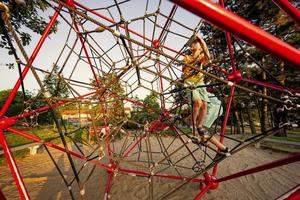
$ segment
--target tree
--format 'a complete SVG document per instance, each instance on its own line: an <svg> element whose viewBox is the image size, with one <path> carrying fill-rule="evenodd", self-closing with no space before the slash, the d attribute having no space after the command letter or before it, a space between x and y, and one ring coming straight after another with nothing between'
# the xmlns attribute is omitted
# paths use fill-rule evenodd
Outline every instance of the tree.
<svg viewBox="0 0 300 200"><path fill-rule="evenodd" d="M59 66L53 64L53 69L51 73L46 75L43 81L43 84L45 88L50 94L53 97L61 98L65 98L69 97L70 92L68 88L66 83L59 78L60 74ZM32 99L32 109L41 108L39 107L48 106L47 101L44 96L41 92L37 92L39 93L33 98ZM50 110L46 111L46 112L39 114L38 119L38 123L44 123L48 124L53 122L53 115ZM30 95L33 96L35 95Z"/></svg>
<svg viewBox="0 0 300 200"><path fill-rule="evenodd" d="M23 92L18 91L15 97L5 115L8 117L15 116L21 113L24 109L24 99L22 93ZM7 99L11 91L11 89L7 89L9 90L4 90L0 91L0 107L1 109L3 105Z"/></svg>
<svg viewBox="0 0 300 200"><path fill-rule="evenodd" d="M134 120L135 121L139 123L146 123L147 121L150 122L154 120L158 119L159 115L158 111L160 110L160 106L158 102L158 94L154 92L152 92L144 98L143 103L144 107L142 109L132 113L132 117Z"/></svg>
<svg viewBox="0 0 300 200"><path fill-rule="evenodd" d="M237 67L242 73L245 76L251 72L249 77L260 80L266 81L270 83L279 84L289 87L299 87L299 81L300 73L288 67L288 63L284 63L247 43L235 38L232 38L232 42L234 50L235 63ZM224 3L228 9L243 17L247 20L295 47L296 48L300 48L300 27L292 20L271 1L259 0L255 1L249 0L228 0ZM202 28L202 32L211 52L212 52L214 58L213 62L220 67L230 69L230 61L224 32L206 22ZM268 111L273 108L271 102L264 100L262 101L258 101L259 105L258 104L260 115L261 129L266 130L268 119ZM266 95L281 96L281 93L273 90L266 90L266 88L256 86L252 84L246 84L243 81L238 84L245 84L246 87L259 91ZM247 51L262 66L257 66L253 60L246 56L241 47ZM299 1L289 1L292 3L298 8L300 7ZM239 100L247 105L250 103L247 99L244 102ZM267 70L270 73L266 73L263 68ZM252 116L250 112L248 116ZM258 102L252 102L255 104Z"/></svg>
<svg viewBox="0 0 300 200"><path fill-rule="evenodd" d="M61 76L59 70L59 66L54 64L53 65L52 71L50 74L46 75L43 81L43 83L48 92L50 93L52 97L62 98L66 98L68 97L70 93L68 88L65 82L60 79L59 76Z"/></svg>
<svg viewBox="0 0 300 200"><path fill-rule="evenodd" d="M22 41L23 45L28 45L31 40L31 36L29 32L23 27L25 27L33 32L41 35L46 26L47 22L45 18L40 15L40 12L44 11L49 7L46 1L34 0L26 0L26 4L18 6L16 2L20 2L13 0L0 0L4 3L9 6L11 14L11 22L14 28L19 34ZM10 49L1 29L0 30L0 48L5 48ZM52 28L50 33L53 33L57 31L57 22Z"/></svg>
<svg viewBox="0 0 300 200"><path fill-rule="evenodd" d="M108 119L114 121L118 121L121 119L120 118L124 117L124 104L122 98L125 92L123 86L120 81L121 80L116 80L117 76L118 75L114 72L110 72L112 73L104 73L102 76L98 77L98 82L100 85L100 90L104 88L105 88L104 93L100 96L96 96L98 102L94 107L93 109L95 117L96 116L100 114L98 113L102 113L101 117L102 115L103 117L105 113L108 118ZM93 80L92 78L91 83L95 88L98 88L98 85L94 79ZM113 80L113 84L111 84L111 80L112 82Z"/></svg>

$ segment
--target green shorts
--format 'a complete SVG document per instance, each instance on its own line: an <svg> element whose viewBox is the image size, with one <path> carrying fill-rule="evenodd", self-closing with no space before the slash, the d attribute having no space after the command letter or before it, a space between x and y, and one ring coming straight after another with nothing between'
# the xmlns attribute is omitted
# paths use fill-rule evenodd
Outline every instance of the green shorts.
<svg viewBox="0 0 300 200"><path fill-rule="evenodd" d="M193 91L189 90L187 92L187 94L186 94L189 100L190 103L191 101L192 98L192 101L201 100L202 100L206 102L210 102L209 97L208 99L208 94L206 90L206 87L198 87L198 88L191 90ZM204 84L199 84L194 87L196 87Z"/></svg>
<svg viewBox="0 0 300 200"><path fill-rule="evenodd" d="M216 119L223 114L223 109L221 101L213 94L212 93L208 93L208 95L210 102L208 103L207 114L205 118L204 123L203 125L208 128L210 128Z"/></svg>

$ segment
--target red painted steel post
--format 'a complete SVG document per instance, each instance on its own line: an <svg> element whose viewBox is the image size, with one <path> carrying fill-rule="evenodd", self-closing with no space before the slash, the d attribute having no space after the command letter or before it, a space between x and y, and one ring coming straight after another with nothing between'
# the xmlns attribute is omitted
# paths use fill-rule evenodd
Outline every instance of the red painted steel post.
<svg viewBox="0 0 300 200"><path fill-rule="evenodd" d="M295 7L287 0L273 0L274 3L288 14L299 26L300 24L300 11Z"/></svg>
<svg viewBox="0 0 300 200"><path fill-rule="evenodd" d="M142 139L146 137L146 134L144 134L140 136L139 137L136 142L131 144L132 145L128 147L125 153L125 150L122 156L122 158L123 158L127 157L130 152L139 144Z"/></svg>
<svg viewBox="0 0 300 200"><path fill-rule="evenodd" d="M81 34L78 34L78 36L80 40L81 44L87 59L91 70L93 74L95 80L98 87L99 88L101 88L101 83L100 85L99 79L95 71L92 63L88 52L86 47L84 39L83 39ZM107 109L107 104L105 100L104 106L105 110L103 119L104 123L105 132L107 136L106 142L108 151L108 158L111 163L112 163L111 156L111 152L110 143L108 142L109 138L109 136L108 138L109 133L107 130ZM73 24L74 22L74 27L76 32L80 32L79 29L77 22L74 19ZM76 7L73 0L69 0L69 5L73 7L73 8L77 8ZM104 95L103 98L106 98Z"/></svg>
<svg viewBox="0 0 300 200"><path fill-rule="evenodd" d="M209 185L205 187L201 190L201 192L193 199L196 200L200 200L205 193L209 191L210 187L210 185Z"/></svg>
<svg viewBox="0 0 300 200"><path fill-rule="evenodd" d="M7 160L13 176L15 180L19 194L22 200L29 200L30 198L27 191L23 180L19 170L11 152L10 148L8 144L5 136L2 130L0 130L0 142L2 147L4 151L5 156Z"/></svg>
<svg viewBox="0 0 300 200"><path fill-rule="evenodd" d="M3 193L1 189L0 190L0 199L2 200L6 200L6 198Z"/></svg>
<svg viewBox="0 0 300 200"><path fill-rule="evenodd" d="M24 80L25 77L30 68L28 67L31 66L40 50L51 29L56 21L57 18L62 8L62 5L59 5L58 9L56 10L54 14L44 31L42 36L41 37L32 54L29 59L29 60L22 73L22 79ZM0 118L4 116L4 115L8 109L14 98L21 84L21 79L18 79L14 87L10 93L6 101L1 109L0 114Z"/></svg>
<svg viewBox="0 0 300 200"><path fill-rule="evenodd" d="M220 140L221 143L223 143L224 137L226 130L227 122L228 120L231 107L233 98L234 96L235 87L233 85L230 89L230 96L229 96L227 105L225 115L224 114L224 119L222 129ZM219 165L215 165L213 169L212 175L215 176L216 176L217 170L217 166Z"/></svg>
<svg viewBox="0 0 300 200"><path fill-rule="evenodd" d="M74 4L91 13L109 22L113 24L117 24L116 23L114 20L107 17L92 9L91 9L76 1L74 1ZM147 41L152 43L153 41L149 38L148 38L137 32L131 29L128 29L129 32L141 38L146 40ZM165 49L166 49L175 53L179 53L178 51L169 47L162 45L160 46ZM121 24L120 27L124 29L125 28L123 24Z"/></svg>
<svg viewBox="0 0 300 200"><path fill-rule="evenodd" d="M108 178L106 186L104 200L106 200L110 199L109 194L110 196L110 191L113 178L113 174L114 176L113 172L109 171L108 174Z"/></svg>
<svg viewBox="0 0 300 200"><path fill-rule="evenodd" d="M270 169L288 164L300 161L300 153L296 153L296 154L280 159L263 165L251 168L251 169L244 170L240 172L224 177L216 180L217 183L229 180L240 177L255 173Z"/></svg>
<svg viewBox="0 0 300 200"><path fill-rule="evenodd" d="M82 34L78 34L78 36L80 40L82 46L85 54L87 58L88 62L94 77L98 87L100 88L100 85L99 80L96 73L94 69L89 55L87 49L85 45L85 42L81 35ZM78 25L74 20L74 27L76 32L80 32L79 29Z"/></svg>
<svg viewBox="0 0 300 200"><path fill-rule="evenodd" d="M182 176L178 176L165 174L154 174L154 175L148 172L139 171L135 170L128 169L118 168L118 171L124 173L126 173L132 175L140 175L149 177L150 175L162 178L172 179L177 180L185 180L189 177ZM204 180L197 178L195 178L191 180L191 182L200 183L204 183Z"/></svg>
<svg viewBox="0 0 300 200"><path fill-rule="evenodd" d="M295 68L300 69L300 51L263 30L237 15L208 0L170 0L179 5L193 13L199 16L221 28L230 32L236 35L240 38L275 56L288 63Z"/></svg>
<svg viewBox="0 0 300 200"><path fill-rule="evenodd" d="M111 170L111 167L105 164L101 163L96 160L90 160L86 157L82 155L70 150L66 150L66 149L58 145L54 144L50 142L46 142L39 138L33 135L27 133L23 131L18 130L13 128L7 128L8 131L12 133L26 138L33 141L46 145L46 146L57 150L71 155L81 160L86 161L90 163L94 164L103 168L107 170Z"/></svg>
<svg viewBox="0 0 300 200"><path fill-rule="evenodd" d="M274 200L299 200L300 198L300 184L296 186L280 196L281 197L278 197Z"/></svg>
<svg viewBox="0 0 300 200"><path fill-rule="evenodd" d="M161 107L163 111L163 113L166 113L165 104L165 98L163 92L164 91L163 84L163 78L160 76L160 83L159 87L160 85L161 99ZM158 70L160 75L161 75L162 71L161 69L161 65L159 61L157 64L158 66Z"/></svg>
<svg viewBox="0 0 300 200"><path fill-rule="evenodd" d="M228 47L229 51L229 52L231 63L232 69L234 73L236 71L236 67L234 62L234 58L232 45L231 42L231 34L227 31L225 31L225 34ZM223 0L219 0L219 4L224 8L225 7L224 2Z"/></svg>

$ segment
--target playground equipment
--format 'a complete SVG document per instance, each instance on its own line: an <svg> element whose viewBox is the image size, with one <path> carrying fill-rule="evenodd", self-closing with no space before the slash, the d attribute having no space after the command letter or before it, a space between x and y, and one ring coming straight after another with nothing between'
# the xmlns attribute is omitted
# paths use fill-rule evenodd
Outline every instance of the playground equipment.
<svg viewBox="0 0 300 200"><path fill-rule="evenodd" d="M210 63L208 67L214 69L215 73L191 67L202 72L217 82L206 87L215 87L217 91L229 89L229 94L219 97L226 100L226 110L222 121L221 134L214 130L214 135L219 135L221 143L225 139L232 142L231 156L247 147L291 125L287 123L248 138L242 141L225 135L226 127L235 91L237 90L284 105L289 109L300 108L290 100L284 100L252 90L241 84L245 82L268 88L292 96L298 96L300 91L258 80L248 79L242 76L235 64L231 39L231 34L269 53L298 70L300 66L300 52L296 49L224 8L224 2L220 0L220 5L207 1L173 0L168 14L164 14L160 1L154 10L150 1L143 2L146 8L141 15L131 17L130 12L137 12L130 1L114 2L104 7L91 9L74 0L48 1L49 7L53 9L54 13L32 54L28 56L9 20L9 9L2 4L2 18L5 24L2 29L7 31L7 39L13 38L20 51L14 51L15 58L22 71L20 76L0 112L0 141L22 199L30 199L28 192L6 139L4 130L42 144L46 149L66 185L73 200L76 196L71 186L79 188L79 195L85 197L85 184L93 174L95 166L107 170L107 182L103 199L109 199L114 175L123 174L142 179L150 186L148 191L149 199L166 199L190 182L199 183L199 193L194 199L199 199L209 190L217 189L219 183L224 181L299 161L300 153L285 158L221 178L217 178L218 163L222 162L226 157L218 155L218 150L206 144L194 144L188 132L177 124L182 120L175 111L181 108L183 103L174 102L174 95L179 91L181 68L183 64L181 57L186 49L190 38L199 31L205 20L224 30L231 62L230 71ZM46 105L36 108L30 106L19 115L12 117L4 117L20 86L24 92L26 87L24 79L30 70L39 86ZM35 61L39 54L48 35L58 18L68 29L64 43L58 42L57 49L62 49L53 66L60 66L59 71L47 71ZM51 111L62 145L58 145L17 129L14 124L20 125L27 117L38 118L39 113ZM58 117L58 108L70 104L76 104L87 107L91 110L102 109L98 114L91 114L91 123L69 131ZM136 121L125 115L117 121L109 121L115 102L130 103L138 110L143 109L157 114L155 119ZM49 93L40 77L46 76L55 77L67 87L72 96L71 98L60 98ZM72 180L67 181L48 148L66 153L74 176ZM193 28L174 18L179 6L201 17ZM136 99L134 95L152 92L157 94L160 100L160 108L151 107ZM287 1L272 0L297 22L300 21L300 12ZM89 129L95 137L95 141L83 141L84 148L79 146L73 136L76 132ZM158 179L171 179L178 182L168 191L157 193L154 186ZM114 87L119 84L126 88L122 93L115 92ZM76 149L72 151L66 141L66 137L71 140ZM80 168L75 167L74 159L79 159L83 162ZM82 71L89 71L91 81L85 77ZM172 133L173 137L163 137L164 132ZM126 129L129 124L136 126L135 130ZM299 197L299 189L291 193ZM24 61L17 55L21 52ZM136 5L140 5L142 1L135 1ZM83 178L83 172L89 176ZM182 165L183 161L190 165ZM184 87L180 90L190 90ZM78 107L79 112L84 108ZM14 47L11 41L9 46ZM246 56L252 57L246 52ZM101 123L101 129L97 124ZM109 80L104 78L110 76Z"/></svg>

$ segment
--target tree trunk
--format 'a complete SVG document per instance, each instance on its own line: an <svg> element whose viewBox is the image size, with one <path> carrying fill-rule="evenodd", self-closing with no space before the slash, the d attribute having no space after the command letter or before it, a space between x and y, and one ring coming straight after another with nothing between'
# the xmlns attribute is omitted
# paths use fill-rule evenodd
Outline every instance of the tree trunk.
<svg viewBox="0 0 300 200"><path fill-rule="evenodd" d="M242 134L246 133L245 132L244 127L244 120L243 111L241 111L239 112L240 116L241 126L242 130Z"/></svg>
<svg viewBox="0 0 300 200"><path fill-rule="evenodd" d="M251 114L251 110L247 105L246 110L246 112L248 116L249 122L250 127L251 131L252 134L256 134L256 130L255 125L253 121L252 112Z"/></svg>
<svg viewBox="0 0 300 200"><path fill-rule="evenodd" d="M237 133L236 131L237 134L241 134L241 130L240 125L241 124L239 115L238 111L235 110L234 115L235 113L236 125L236 129Z"/></svg>
<svg viewBox="0 0 300 200"><path fill-rule="evenodd" d="M264 132L267 130L268 118L268 111L267 100L265 99L262 100L261 115L261 121L260 119L261 125L261 131ZM266 73L264 72L262 72L262 78L265 82L266 78ZM267 95L267 89L265 86L263 89L263 94L266 95Z"/></svg>
<svg viewBox="0 0 300 200"><path fill-rule="evenodd" d="M279 126L279 123L285 123L287 120L287 112L285 109L282 113L278 114L275 115L275 126ZM284 68L284 64L283 62L279 65L279 69L280 73L279 78L278 78L280 82L284 85L285 85L285 79ZM286 137L287 137L286 129L284 128L279 131L279 132L275 134L275 136Z"/></svg>

